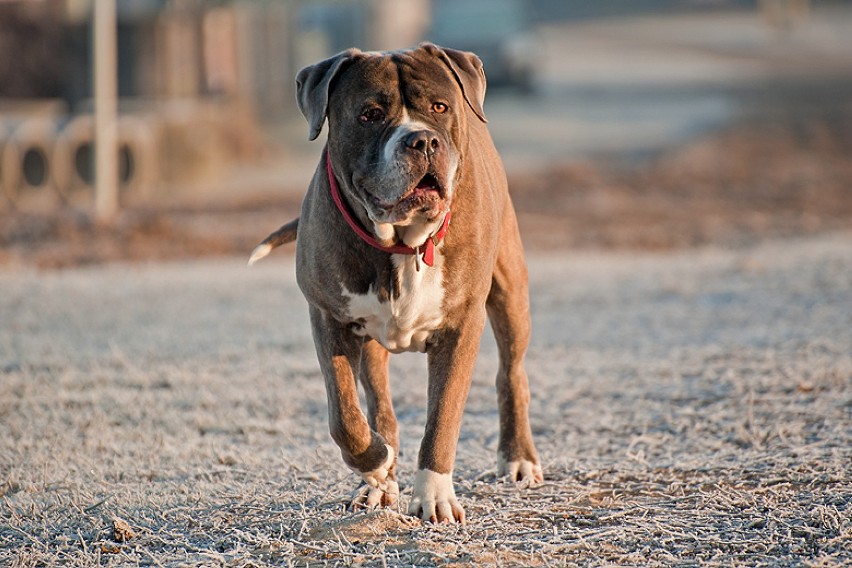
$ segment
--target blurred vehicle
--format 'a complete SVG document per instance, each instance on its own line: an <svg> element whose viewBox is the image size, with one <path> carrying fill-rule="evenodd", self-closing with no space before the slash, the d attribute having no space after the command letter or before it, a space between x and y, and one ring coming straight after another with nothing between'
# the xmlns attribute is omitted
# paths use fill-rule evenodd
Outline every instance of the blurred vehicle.
<svg viewBox="0 0 852 568"><path fill-rule="evenodd" d="M537 42L533 32L529 15L523 0L432 0L432 20L427 39L445 47L475 52L483 61L489 86L514 87L524 90L531 90L535 72L535 56Z"/></svg>

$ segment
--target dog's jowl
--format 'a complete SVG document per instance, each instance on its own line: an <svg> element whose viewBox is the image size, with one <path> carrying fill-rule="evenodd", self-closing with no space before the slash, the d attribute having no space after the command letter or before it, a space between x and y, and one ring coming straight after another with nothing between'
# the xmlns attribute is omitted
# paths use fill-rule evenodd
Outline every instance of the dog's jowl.
<svg viewBox="0 0 852 568"><path fill-rule="evenodd" d="M498 456L499 472L514 481L541 482L542 474L528 420L529 389L523 364L530 333L527 275L522 247L503 167L487 130L483 104L486 82L480 60L473 54L425 44L413 50L380 53L349 50L302 70L297 77L297 101L309 124L309 137L315 140L328 120L328 139L297 219L270 235L251 255L254 262L278 245L296 239L297 281L309 304L313 336L327 390L330 430L346 464L368 484L359 501L369 506L394 505L400 493L397 481L398 429L391 398L387 364L390 352L421 351L428 356L428 404L425 430L408 513L437 522L464 522L465 514L454 493L452 475L463 409L485 321L489 318L499 349L498 396L500 421ZM366 395L367 415L362 412L357 391L359 381Z"/></svg>

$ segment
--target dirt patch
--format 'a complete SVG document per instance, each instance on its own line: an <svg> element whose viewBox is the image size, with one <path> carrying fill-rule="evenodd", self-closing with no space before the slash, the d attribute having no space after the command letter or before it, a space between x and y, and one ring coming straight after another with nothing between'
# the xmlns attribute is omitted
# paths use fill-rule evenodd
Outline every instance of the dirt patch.
<svg viewBox="0 0 852 568"><path fill-rule="evenodd" d="M534 248L561 249L565 247L640 250L666 250L710 244L737 246L752 244L759 239L818 233L840 229L852 225L852 108L849 113L837 113L830 116L813 115L749 121L670 150L646 165L628 168L608 168L599 163L558 165L541 174L511 177L511 187L525 243Z"/></svg>
<svg viewBox="0 0 852 568"><path fill-rule="evenodd" d="M261 239L284 222L298 215L300 198L291 197L274 200L252 200L230 205L190 206L175 208L136 208L123 210L114 226L99 225L89 213L76 210L59 210L45 213L9 212L0 215L0 265L34 265L41 268L57 268L113 262L131 262L182 259L248 254Z"/></svg>

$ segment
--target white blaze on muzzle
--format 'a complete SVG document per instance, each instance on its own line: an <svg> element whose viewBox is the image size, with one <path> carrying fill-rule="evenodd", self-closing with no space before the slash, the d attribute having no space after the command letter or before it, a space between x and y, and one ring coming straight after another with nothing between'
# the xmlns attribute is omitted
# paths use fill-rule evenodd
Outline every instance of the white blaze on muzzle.
<svg viewBox="0 0 852 568"><path fill-rule="evenodd" d="M399 167L400 161L398 157L398 152L404 152L405 145L403 141L410 134L420 131L432 131L429 125L419 121L412 120L408 114L407 109L403 108L402 117L399 124L394 131L385 144L382 155L383 159L382 167L386 174L388 170Z"/></svg>

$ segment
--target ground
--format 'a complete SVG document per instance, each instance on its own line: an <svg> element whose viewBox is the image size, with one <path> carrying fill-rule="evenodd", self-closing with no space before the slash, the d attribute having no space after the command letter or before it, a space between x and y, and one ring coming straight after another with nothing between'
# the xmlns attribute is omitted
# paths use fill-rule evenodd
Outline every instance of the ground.
<svg viewBox="0 0 852 568"><path fill-rule="evenodd" d="M292 257L280 254L248 270L241 259L2 272L0 402L0 561L6 565L124 565L421 564L548 565L579 564L843 565L852 560L852 448L852 254L852 233L768 242L735 250L707 247L674 253L535 252L529 255L534 336L527 363L532 383L531 418L547 481L528 489L496 479L496 355L492 337L484 339L464 420L454 479L470 520L466 527L425 525L405 515L426 408L423 356L406 355L392 358L394 397L401 424L401 508L351 513L344 508L357 478L345 467L327 433L325 400L302 299L295 284ZM133 537L116 541L115 519L128 523Z"/></svg>

